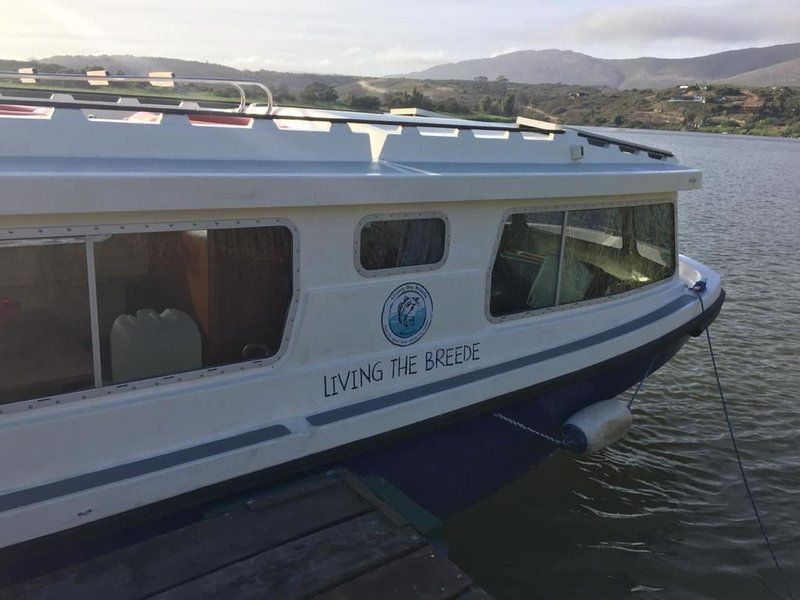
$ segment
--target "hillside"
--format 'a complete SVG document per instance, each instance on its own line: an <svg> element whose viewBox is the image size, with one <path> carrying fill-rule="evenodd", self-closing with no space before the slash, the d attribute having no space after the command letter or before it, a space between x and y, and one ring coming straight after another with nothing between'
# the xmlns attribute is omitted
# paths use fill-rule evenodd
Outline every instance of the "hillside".
<svg viewBox="0 0 800 600"><path fill-rule="evenodd" d="M692 58L670 59L646 57L627 59L602 59L575 52L559 50L520 51L489 58L471 60L435 66L424 70L408 74L407 77L417 79L471 79L482 76L492 79L502 75L514 82L534 84L541 83L559 83L585 85L599 85L623 89L644 88L661 89L683 84L720 81L758 70L762 71L778 65L784 65L775 74L781 80L800 79L800 65L792 62L800 57L800 43L758 48L747 48ZM789 85L770 78L772 72L768 70L759 75L759 85Z"/></svg>
<svg viewBox="0 0 800 600"><path fill-rule="evenodd" d="M740 85L745 85L757 87L762 87L774 85L779 86L796 86L800 87L800 58L791 60L759 69L742 73L720 81Z"/></svg>
<svg viewBox="0 0 800 600"><path fill-rule="evenodd" d="M577 52L557 50L542 50L538 51L519 51L487 59L478 59L440 65L418 72L407 75L410 79L471 79L482 76L492 79L502 76L514 82L535 84L540 83L555 83L618 87L624 83L625 75L621 70L605 61Z"/></svg>
<svg viewBox="0 0 800 600"><path fill-rule="evenodd" d="M155 70L170 70L183 76L250 78L268 83L278 104L383 111L398 107L417 107L457 116L507 120L519 115L575 125L598 125L661 129L677 129L800 137L800 87L750 87L732 83L675 87L663 90L643 89L618 90L614 84L614 72L598 67L591 81L607 83L602 85L532 84L516 83L499 74L492 79L484 76L463 80L422 80L403 78L360 78L352 76L239 70L225 65L156 57L110 56L63 56L32 64L0 60L0 69L15 70L21 66L36 66L43 72L80 72L89 67L105 68L116 74L140 75ZM800 64L800 58L743 73L735 76L761 82L770 77L788 78ZM184 94L197 99L222 100L232 97L217 87L194 85L181 88ZM673 64L653 64L653 59L634 59L640 72L651 78L667 77ZM125 84L108 88L107 92L139 96L164 92L142 84ZM716 58L697 68L724 70L726 61ZM583 54L569 53L568 60L575 64L587 64ZM563 60L563 53L549 54L557 60ZM7 81L1 85L19 87L19 83ZM750 61L745 67L760 63Z"/></svg>

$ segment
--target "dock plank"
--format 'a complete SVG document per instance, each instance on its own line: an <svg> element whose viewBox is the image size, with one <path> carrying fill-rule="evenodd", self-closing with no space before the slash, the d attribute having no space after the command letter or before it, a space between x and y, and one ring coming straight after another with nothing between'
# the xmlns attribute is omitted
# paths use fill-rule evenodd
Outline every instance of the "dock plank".
<svg viewBox="0 0 800 600"><path fill-rule="evenodd" d="M343 482L332 478L300 485L283 492L258 497L248 502L248 507L240 506L218 516L192 524L182 529L162 535L10 588L2 591L3 599L80 600L108 599L133 600L150 596L287 542L353 518L372 510L370 503Z"/></svg>
<svg viewBox="0 0 800 600"><path fill-rule="evenodd" d="M472 587L472 581L452 563L438 553L430 546L426 546L414 552L356 578L316 597L315 600L348 600L366 598L393 600L445 600L461 596Z"/></svg>
<svg viewBox="0 0 800 600"><path fill-rule="evenodd" d="M397 527L375 511L352 520L291 542L167 591L155 597L159 600L189 600L235 598L241 600L271 598L289 600L312 597L420 548L426 542L409 526Z"/></svg>
<svg viewBox="0 0 800 600"><path fill-rule="evenodd" d="M490 598L414 529L390 504L378 497L366 483L347 470L338 470L246 497L233 497L202 512L204 519L185 523L169 531L0 591L3 600L142 600L251 599L274 598L282 600L359 600L367 598L442 600L474 600Z"/></svg>

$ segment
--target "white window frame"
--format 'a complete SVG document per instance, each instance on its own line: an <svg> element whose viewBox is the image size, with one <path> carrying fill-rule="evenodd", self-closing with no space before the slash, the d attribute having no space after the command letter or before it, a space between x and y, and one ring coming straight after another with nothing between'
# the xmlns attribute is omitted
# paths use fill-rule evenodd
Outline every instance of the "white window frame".
<svg viewBox="0 0 800 600"><path fill-rule="evenodd" d="M679 270L678 241L678 215L676 198L671 196L659 198L635 199L621 201L599 202L575 202L560 204L537 205L525 207L515 207L508 210L503 214L495 239L486 276L485 297L485 317L492 323L500 323L590 305L614 301L645 291L672 281L678 277ZM656 205L671 204L673 208L673 271L670 276L631 290L597 298L564 304L559 304L560 286L566 238L565 231L568 221L569 212L596 209ZM512 214L537 213L541 212L560 212L564 214L556 284L556 292L555 305L502 316L492 316L491 309L492 275L505 225Z"/></svg>
<svg viewBox="0 0 800 600"><path fill-rule="evenodd" d="M446 215L439 211L425 211L423 212L398 212L378 214L371 214L364 217L359 221L355 229L354 246L354 265L357 272L365 277L378 277L390 275L416 273L436 270L445 264L448 258L450 242L450 222ZM361 233L364 226L370 223L385 221L431 219L441 219L444 223L444 244L442 257L439 262L405 267L397 267L385 269L367 270L361 263Z"/></svg>
<svg viewBox="0 0 800 600"><path fill-rule="evenodd" d="M31 399L0 405L0 414L18 412L45 406L56 405L92 398L173 383L200 379L227 373L244 371L249 369L273 367L286 351L293 332L300 292L299 281L300 255L299 236L297 228L291 220L283 218L251 218L230 220L132 223L104 225L2 229L0 233L0 241L49 238L84 238L88 274L89 302L95 387L85 390ZM286 227L292 234L292 295L287 312L281 343L275 354L267 358L245 361L118 384L103 385L99 337L99 324L93 238L118 234L270 227Z"/></svg>

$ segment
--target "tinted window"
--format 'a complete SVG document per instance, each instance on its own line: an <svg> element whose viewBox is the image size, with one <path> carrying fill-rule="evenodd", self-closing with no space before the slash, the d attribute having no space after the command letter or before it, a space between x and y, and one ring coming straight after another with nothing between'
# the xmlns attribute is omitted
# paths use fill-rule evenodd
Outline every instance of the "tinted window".
<svg viewBox="0 0 800 600"><path fill-rule="evenodd" d="M417 219L399 219L368 221L362 227L360 233L360 263L363 269L369 271L438 264L443 258L445 249L445 221L440 218L419 218Z"/></svg>
<svg viewBox="0 0 800 600"><path fill-rule="evenodd" d="M20 240L0 242L0 404L86 389L93 386L93 368L86 251L84 238Z"/></svg>
<svg viewBox="0 0 800 600"><path fill-rule="evenodd" d="M490 296L490 313L496 317L608 296L628 291L670 277L675 269L675 237L674 208L671 204L548 212L514 213L505 222L492 272ZM563 258L560 254L562 238L562 225L565 237Z"/></svg>
<svg viewBox="0 0 800 600"><path fill-rule="evenodd" d="M292 234L286 227L259 227L255 228L203 230L114 235L94 243L95 253L101 352L104 383L115 383L269 357L276 353L280 345L292 294Z"/></svg>
<svg viewBox="0 0 800 600"><path fill-rule="evenodd" d="M564 212L536 212L514 214L506 221L492 272L490 310L492 316L502 316L552 306L556 303L556 287Z"/></svg>
<svg viewBox="0 0 800 600"><path fill-rule="evenodd" d="M559 300L560 304L598 298L628 291L671 276L675 263L673 204L655 205L574 211L569 211L567 219L563 273Z"/></svg>

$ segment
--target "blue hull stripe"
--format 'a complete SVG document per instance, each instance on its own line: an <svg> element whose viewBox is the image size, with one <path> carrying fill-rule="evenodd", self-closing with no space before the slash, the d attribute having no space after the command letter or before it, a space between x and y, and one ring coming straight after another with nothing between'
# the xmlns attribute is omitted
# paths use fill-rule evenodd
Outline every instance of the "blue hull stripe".
<svg viewBox="0 0 800 600"><path fill-rule="evenodd" d="M34 487L0 495L0 512L5 511L106 485L265 442L289 435L291 430L281 424L268 427L176 451ZM697 300L694 296L687 294L648 314L603 332L547 350L438 381L343 407L308 416L306 421L315 426L325 425L427 396L541 362L611 340L648 325Z"/></svg>
<svg viewBox="0 0 800 600"><path fill-rule="evenodd" d="M139 476L257 444L288 435L291 431L283 425L274 425L227 438L129 463L10 493L0 496L0 512L36 503Z"/></svg>
<svg viewBox="0 0 800 600"><path fill-rule="evenodd" d="M696 296L685 294L660 308L648 314L621 325L591 336L543 351L427 384L308 416L306 421L315 426L322 426L441 392L548 360L620 337L654 322L696 301Z"/></svg>

